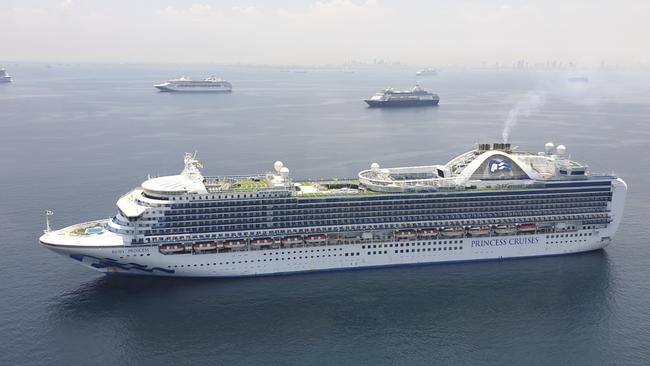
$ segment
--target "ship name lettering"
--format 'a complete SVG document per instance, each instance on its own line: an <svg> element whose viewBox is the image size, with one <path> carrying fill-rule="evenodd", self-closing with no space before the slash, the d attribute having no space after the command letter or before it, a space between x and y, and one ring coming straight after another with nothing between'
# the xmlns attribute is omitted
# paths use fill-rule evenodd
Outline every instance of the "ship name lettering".
<svg viewBox="0 0 650 366"><path fill-rule="evenodd" d="M520 237L507 239L502 238L486 239L477 239L471 241L471 246L474 247L500 246L509 245L515 245L538 244L540 240L536 237Z"/></svg>

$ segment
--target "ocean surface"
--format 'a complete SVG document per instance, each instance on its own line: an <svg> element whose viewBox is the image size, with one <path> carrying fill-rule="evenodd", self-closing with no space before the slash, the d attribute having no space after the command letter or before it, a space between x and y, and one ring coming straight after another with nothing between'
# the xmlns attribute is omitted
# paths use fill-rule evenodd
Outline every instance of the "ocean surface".
<svg viewBox="0 0 650 366"><path fill-rule="evenodd" d="M7 64L16 82L0 86L0 365L333 365L483 364L650 365L650 209L650 73L608 70L584 71L589 83L567 83L569 72L509 70L443 70L436 76L418 78L408 69L360 70L353 72L311 69L282 72L279 68L169 65ZM238 279L178 279L103 276L40 247L37 240L45 225L43 210L54 210L54 228L114 215L117 198L146 179L148 175L177 174L182 168L182 153L197 151L207 175L267 172L275 160L282 160L295 178L352 177L375 161L384 166L419 165L445 162L481 142L500 142L508 119L512 144L539 151L547 141L565 144L572 158L588 163L592 171L618 174L629 186L624 220L613 243L603 251L556 257ZM362 99L385 87L408 88L417 83L441 96L439 108L381 110L366 108ZM232 95L157 93L152 83L183 75L190 77L222 76L234 84Z"/></svg>

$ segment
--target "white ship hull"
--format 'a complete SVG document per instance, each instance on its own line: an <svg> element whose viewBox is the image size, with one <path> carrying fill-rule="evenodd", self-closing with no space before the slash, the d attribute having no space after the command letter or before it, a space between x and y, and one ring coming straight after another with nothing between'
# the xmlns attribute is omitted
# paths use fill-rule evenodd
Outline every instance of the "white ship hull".
<svg viewBox="0 0 650 366"><path fill-rule="evenodd" d="M157 89L163 92L230 92L233 90L228 87L192 87L190 88L186 87L182 87L170 85L166 85L154 85Z"/></svg>
<svg viewBox="0 0 650 366"><path fill-rule="evenodd" d="M583 179L550 181L543 187L531 187L477 191L451 191L443 193L405 193L349 194L351 183L322 183L330 189L339 189L338 194L318 197L314 187L303 192L315 196L295 197L293 191L263 189L253 194L250 189L261 184L257 177L204 178L196 167L197 162L191 154L185 154L185 170L178 176L153 178L144 182L141 187L122 196L117 202L119 213L111 219L83 223L52 231L49 224L50 211L46 212L46 231L39 241L45 246L92 269L108 273L188 277L236 277L380 267L548 256L585 252L603 248L610 243L622 220L627 186L620 178L606 176ZM370 170L359 173L359 184L379 192L389 173L374 163ZM500 152L484 152L466 167L473 176L492 166L497 170L500 163L493 157ZM270 183L285 182L289 170L277 161L275 167L280 175L268 175ZM579 163L566 164L563 159L560 168L581 173ZM243 191L226 191L225 183ZM222 190L207 192L205 184ZM225 226L219 220L229 220ZM219 230L222 225L230 231Z"/></svg>
<svg viewBox="0 0 650 366"><path fill-rule="evenodd" d="M76 260L88 267L104 273L191 277L237 277L271 275L305 272L343 270L376 267L475 261L559 255L591 251L603 248L611 242L610 238L597 230L581 230L575 232L467 238L450 238L390 241L386 242L338 245L308 246L284 249L258 250L202 254L161 254L156 246L138 246L103 248L74 248L47 245L53 251Z"/></svg>

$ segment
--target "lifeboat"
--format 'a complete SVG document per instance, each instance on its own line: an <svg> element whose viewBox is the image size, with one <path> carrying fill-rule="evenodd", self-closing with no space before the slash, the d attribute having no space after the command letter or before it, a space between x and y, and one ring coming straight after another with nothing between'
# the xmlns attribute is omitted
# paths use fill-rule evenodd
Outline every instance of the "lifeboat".
<svg viewBox="0 0 650 366"><path fill-rule="evenodd" d="M417 236L417 232L414 230L399 230L401 231L396 231L394 235L396 239L409 239L414 238Z"/></svg>
<svg viewBox="0 0 650 366"><path fill-rule="evenodd" d="M438 229L436 228L433 228L429 229L425 229L419 230L418 235L422 238L430 238L437 237L438 235Z"/></svg>
<svg viewBox="0 0 650 366"><path fill-rule="evenodd" d="M449 227L447 228L443 228L442 231L442 236L447 237L461 237L465 234L465 229L462 227Z"/></svg>
<svg viewBox="0 0 650 366"><path fill-rule="evenodd" d="M159 251L163 254L168 254L181 253L185 251L185 246L181 244L165 244L159 246Z"/></svg>
<svg viewBox="0 0 650 366"><path fill-rule="evenodd" d="M244 248L246 245L246 240L242 239L238 239L234 240L228 240L224 242L224 248L229 249L235 249Z"/></svg>
<svg viewBox="0 0 650 366"><path fill-rule="evenodd" d="M273 244L273 240L270 238L259 238L255 239L252 239L251 242L251 246L256 247L271 246L269 245Z"/></svg>
<svg viewBox="0 0 650 366"><path fill-rule="evenodd" d="M217 242L205 242L201 243L197 243L192 246L193 251L205 251L214 250L218 248L218 246Z"/></svg>
<svg viewBox="0 0 650 366"><path fill-rule="evenodd" d="M533 223L525 223L527 224L523 224L517 225L517 231L522 232L535 232L537 229L537 225Z"/></svg>
<svg viewBox="0 0 650 366"><path fill-rule="evenodd" d="M480 236L487 235L491 232L491 228L488 226L473 226L469 228L468 229L468 233L473 236Z"/></svg>
<svg viewBox="0 0 650 366"><path fill-rule="evenodd" d="M306 237L305 241L308 243L312 244L325 242L327 240L327 236L324 234L320 234L316 235L310 235Z"/></svg>
<svg viewBox="0 0 650 366"><path fill-rule="evenodd" d="M303 238L300 236L289 236L281 239L281 243L284 245L290 245L299 244L303 242Z"/></svg>
<svg viewBox="0 0 650 366"><path fill-rule="evenodd" d="M517 230L516 226L514 225L498 225L494 227L494 229L495 233L503 235L508 234L514 234Z"/></svg>

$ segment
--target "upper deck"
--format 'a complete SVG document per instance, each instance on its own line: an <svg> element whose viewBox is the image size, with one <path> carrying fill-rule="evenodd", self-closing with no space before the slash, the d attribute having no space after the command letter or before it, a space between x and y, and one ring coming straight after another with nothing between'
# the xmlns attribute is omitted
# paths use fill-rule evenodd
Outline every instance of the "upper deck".
<svg viewBox="0 0 650 366"><path fill-rule="evenodd" d="M310 197L340 195L360 195L405 192L418 192L475 189L515 189L537 185L545 182L563 180L583 180L591 178L585 165L570 159L563 144L556 148L552 143L547 143L543 152L528 152L520 151L508 144L479 144L478 148L459 155L444 164L407 167L381 168L378 163L373 163L370 168L359 173L357 179L339 180L316 180L294 181L289 177L289 169L279 161L274 164L274 171L264 174L232 176L203 176L199 169L202 165L190 154L185 155L185 169L178 175L149 179L142 184L144 194L155 197L194 194L224 194L225 199L237 193L251 193L255 194L272 193L302 197Z"/></svg>

